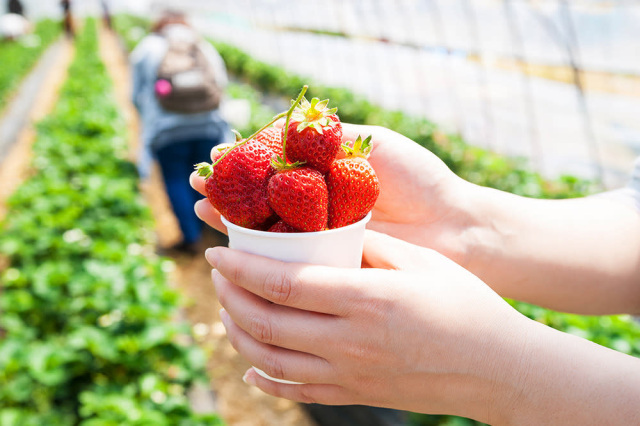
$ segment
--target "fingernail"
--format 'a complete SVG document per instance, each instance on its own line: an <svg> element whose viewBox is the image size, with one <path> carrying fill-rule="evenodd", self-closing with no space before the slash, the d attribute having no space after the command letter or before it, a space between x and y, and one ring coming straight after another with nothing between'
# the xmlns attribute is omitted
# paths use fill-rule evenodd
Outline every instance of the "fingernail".
<svg viewBox="0 0 640 426"><path fill-rule="evenodd" d="M219 259L219 255L218 251L213 248L208 248L205 252L205 257L210 265L215 268L216 268Z"/></svg>
<svg viewBox="0 0 640 426"><path fill-rule="evenodd" d="M243 379L243 382L247 384L247 385L256 386L256 383L255 378L251 373L252 368L248 370L247 370L243 376L242 381Z"/></svg>
<svg viewBox="0 0 640 426"><path fill-rule="evenodd" d="M212 269L211 273L211 277L213 285L217 292L218 288L218 281L221 276L221 275L218 270L214 269Z"/></svg>
<svg viewBox="0 0 640 426"><path fill-rule="evenodd" d="M227 311L223 308L221 308L219 312L219 313L221 320L225 326L226 326L228 322L230 319L230 317Z"/></svg>
<svg viewBox="0 0 640 426"><path fill-rule="evenodd" d="M200 201L196 201L194 205L194 211L197 217L201 220L202 220L202 217L198 214L199 204L204 200L198 200Z"/></svg>

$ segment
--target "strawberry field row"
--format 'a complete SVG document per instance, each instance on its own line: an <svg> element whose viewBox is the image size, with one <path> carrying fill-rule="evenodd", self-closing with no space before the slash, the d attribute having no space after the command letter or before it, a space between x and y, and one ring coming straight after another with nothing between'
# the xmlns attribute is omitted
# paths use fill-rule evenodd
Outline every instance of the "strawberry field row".
<svg viewBox="0 0 640 426"><path fill-rule="evenodd" d="M113 98L111 83L97 53L97 33L94 21L89 21L76 42L76 55L54 111L38 125L31 176L11 197L0 235L0 251L5 268L1 273L0 312L0 421L1 425L202 425L221 424L219 417L195 415L190 408L185 392L196 380L206 380L204 353L190 341L190 328L172 321L180 304L178 294L167 284L167 267L172 265L153 254L153 225L151 216L138 190L136 168L125 159L126 147L124 123Z"/></svg>
<svg viewBox="0 0 640 426"><path fill-rule="evenodd" d="M24 76L33 66L43 52L60 34L60 27L59 23L51 20L44 20L37 23L34 34L26 37L18 41L10 41L0 42L0 112L6 104L11 94L16 90L17 86Z"/></svg>

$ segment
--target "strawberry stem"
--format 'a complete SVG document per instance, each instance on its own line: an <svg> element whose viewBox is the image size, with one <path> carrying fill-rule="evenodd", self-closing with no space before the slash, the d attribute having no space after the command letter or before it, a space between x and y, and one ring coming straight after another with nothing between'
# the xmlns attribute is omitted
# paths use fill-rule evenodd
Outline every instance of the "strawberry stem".
<svg viewBox="0 0 640 426"><path fill-rule="evenodd" d="M283 159L286 164L286 154L286 144L288 133L288 129L291 116L294 110L299 103L302 99L308 88L308 85L304 85L301 90L298 96L289 109L286 114L285 127L285 131L283 135L283 139L282 143L283 149Z"/></svg>
<svg viewBox="0 0 640 426"><path fill-rule="evenodd" d="M289 119L295 107L300 101L308 89L308 85L304 85L300 93L288 111L277 114L273 119L250 136L244 140L238 142L231 147L225 152L213 163L212 167L216 165L227 155L233 150L245 144L256 137L260 133L272 125L278 120L286 116L286 125L288 126ZM285 159L284 152L286 137L287 132L285 130L285 135L283 138L283 155ZM237 138L239 134L236 130L235 132L234 132Z"/></svg>
<svg viewBox="0 0 640 426"><path fill-rule="evenodd" d="M235 142L238 142L242 140L242 137L240 133L235 129L231 129L231 130L235 137Z"/></svg>

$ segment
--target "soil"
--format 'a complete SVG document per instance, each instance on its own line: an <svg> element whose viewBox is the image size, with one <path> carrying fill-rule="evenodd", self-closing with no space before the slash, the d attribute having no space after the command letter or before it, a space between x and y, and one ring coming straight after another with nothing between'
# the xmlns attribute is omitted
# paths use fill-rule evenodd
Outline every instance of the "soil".
<svg viewBox="0 0 640 426"><path fill-rule="evenodd" d="M208 370L211 388L215 397L215 410L230 426L312 426L316 425L301 406L288 400L273 397L245 384L242 380L243 374L250 366L231 346L226 337L218 312L220 308L210 277L211 269L203 255L193 256L180 256L173 259L176 266L172 276L172 281L186 297L187 304L183 312L199 337L198 342L208 353ZM110 31L102 30L100 34L102 58L113 80L117 99L127 123L130 146L130 159L134 162L138 149L139 124L137 114L129 100L131 83L126 56L117 39ZM155 217L158 246L168 247L181 239L181 234L167 198L159 170L155 167L150 178L141 184L141 189ZM227 244L227 237L212 230L205 234L202 251L207 247Z"/></svg>
<svg viewBox="0 0 640 426"><path fill-rule="evenodd" d="M6 214L6 200L10 196L29 173L29 165L31 158L31 148L36 136L35 124L46 116L53 108L58 98L58 92L66 77L68 67L72 59L74 50L72 45L67 39L60 40L61 47L50 72L47 74L27 119L27 124L19 133L16 140L12 145L8 153L0 165L0 204L0 218Z"/></svg>

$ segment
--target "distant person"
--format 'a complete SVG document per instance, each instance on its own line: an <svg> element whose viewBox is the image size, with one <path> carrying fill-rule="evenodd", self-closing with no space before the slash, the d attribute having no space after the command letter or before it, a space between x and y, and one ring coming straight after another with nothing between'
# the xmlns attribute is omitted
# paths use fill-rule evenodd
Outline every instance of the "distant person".
<svg viewBox="0 0 640 426"><path fill-rule="evenodd" d="M8 13L13 14L24 16L24 9L22 3L18 0L9 0L7 10L8 8Z"/></svg>
<svg viewBox="0 0 640 426"><path fill-rule="evenodd" d="M197 254L203 224L194 213L193 205L200 197L190 186L189 177L196 163L209 161L211 149L216 145L233 139L228 125L219 113L219 106L223 90L228 80L223 60L211 44L204 41L188 23L184 14L176 11L164 11L152 27L152 33L143 39L131 54L131 61L133 69L133 102L139 112L142 122L142 149L138 166L142 177L148 176L153 157L158 160L169 199L183 235L183 240L169 249L168 253Z"/></svg>
<svg viewBox="0 0 640 426"><path fill-rule="evenodd" d="M112 29L112 22L109 4L110 3L106 0L101 0L101 6L103 14L103 21L106 28L111 29Z"/></svg>
<svg viewBox="0 0 640 426"><path fill-rule="evenodd" d="M71 10L71 0L61 0L61 5L63 13L63 26L65 33L69 38L73 38L75 33L74 28L72 15Z"/></svg>
<svg viewBox="0 0 640 426"><path fill-rule="evenodd" d="M12 41L17 39L27 34L31 31L32 27L29 21L19 14L9 13L0 16L0 39Z"/></svg>

